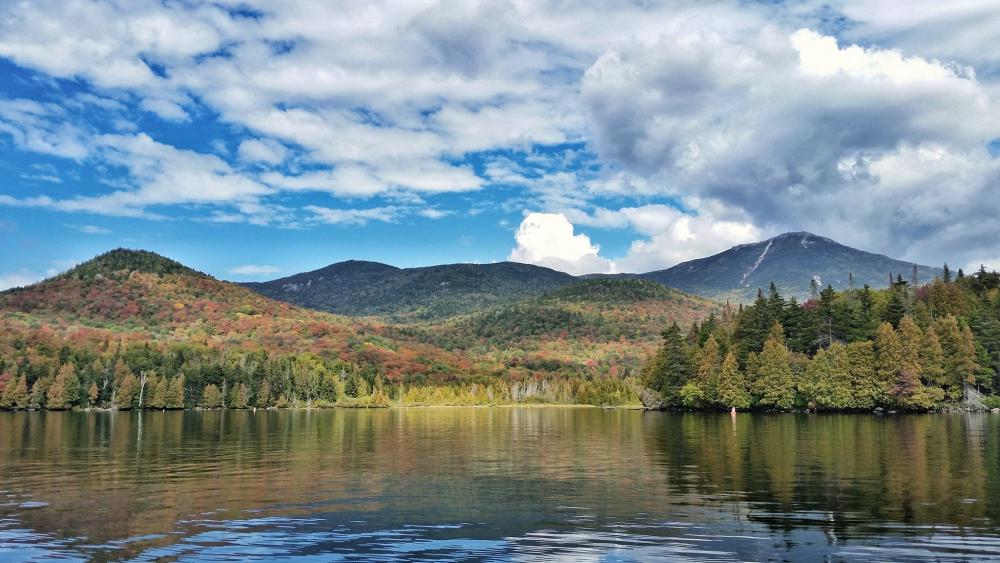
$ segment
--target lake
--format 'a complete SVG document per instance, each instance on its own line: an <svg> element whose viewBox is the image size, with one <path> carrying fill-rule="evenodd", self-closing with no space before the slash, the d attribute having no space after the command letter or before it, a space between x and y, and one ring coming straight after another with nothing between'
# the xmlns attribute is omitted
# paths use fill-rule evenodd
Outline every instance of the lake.
<svg viewBox="0 0 1000 563"><path fill-rule="evenodd" d="M645 560L658 558L680 560L1000 558L1000 415L838 415L671 413L550 407L370 410L69 413L0 413L0 560L37 558L167 560L272 559L283 556L317 560Z"/></svg>

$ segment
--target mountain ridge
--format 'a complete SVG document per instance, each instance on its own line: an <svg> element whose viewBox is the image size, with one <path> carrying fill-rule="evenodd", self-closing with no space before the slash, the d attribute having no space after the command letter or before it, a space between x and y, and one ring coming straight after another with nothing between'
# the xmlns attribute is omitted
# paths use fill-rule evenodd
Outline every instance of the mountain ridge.
<svg viewBox="0 0 1000 563"><path fill-rule="evenodd" d="M838 290L867 284L876 287L888 285L890 276L902 275L909 282L915 266L918 283L930 281L941 274L942 270L842 245L832 239L804 231L783 233L762 241L738 245L717 254L684 262L666 269L640 274L636 276L705 297L743 301L751 300L759 289L766 288L773 282L784 295L802 298L810 297L810 282L815 279L820 287L830 285Z"/></svg>

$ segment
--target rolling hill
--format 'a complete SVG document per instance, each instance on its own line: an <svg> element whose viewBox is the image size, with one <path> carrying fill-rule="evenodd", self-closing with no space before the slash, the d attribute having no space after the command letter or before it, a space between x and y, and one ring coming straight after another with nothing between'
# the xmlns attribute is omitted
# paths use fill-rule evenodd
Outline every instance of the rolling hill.
<svg viewBox="0 0 1000 563"><path fill-rule="evenodd" d="M543 294L576 282L576 278L568 274L532 265L508 262L488 264L456 264L404 269L374 262L345 261L316 270L266 282L244 284L265 296L302 306L337 314L355 316L376 316L397 322L439 319Z"/></svg>
<svg viewBox="0 0 1000 563"><path fill-rule="evenodd" d="M766 289L772 281L784 295L808 298L810 294L810 282L815 278L820 286L832 285L836 290L850 287L852 275L854 286L860 287L866 284L876 287L887 287L890 275L901 274L905 280L910 280L916 265L918 282L925 283L940 275L941 270L847 247L827 238L804 232L786 233L764 241L736 246L719 254L682 263L667 269L641 274L640 277L705 297L738 301L752 300L759 288Z"/></svg>
<svg viewBox="0 0 1000 563"><path fill-rule="evenodd" d="M312 352L354 363L375 365L386 374L402 373L467 372L469 367L463 358L426 344L386 338L384 326L307 309L265 297L235 283L221 281L151 252L119 249L101 255L52 278L33 285L0 293L0 310L5 336L29 342L36 337L51 347L71 343L85 347L107 348L109 342L150 343L162 348L213 350L225 355L226 351L261 351L276 355Z"/></svg>

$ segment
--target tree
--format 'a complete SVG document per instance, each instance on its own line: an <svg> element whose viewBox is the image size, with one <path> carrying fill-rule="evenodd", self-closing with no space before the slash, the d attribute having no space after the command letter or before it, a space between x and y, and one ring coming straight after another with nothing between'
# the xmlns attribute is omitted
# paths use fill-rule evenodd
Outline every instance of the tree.
<svg viewBox="0 0 1000 563"><path fill-rule="evenodd" d="M54 410L61 410L70 409L75 404L79 397L80 384L75 372L74 364L66 362L60 369L52 383L47 390L47 408Z"/></svg>
<svg viewBox="0 0 1000 563"><path fill-rule="evenodd" d="M928 410L933 408L946 396L941 388L924 386L916 374L901 369L895 378L895 382L889 393L894 406L907 410Z"/></svg>
<svg viewBox="0 0 1000 563"><path fill-rule="evenodd" d="M136 392L138 391L139 383L135 375L128 371L124 376L115 394L115 403L117 408L127 410L133 408Z"/></svg>
<svg viewBox="0 0 1000 563"><path fill-rule="evenodd" d="M827 350L820 349L807 366L803 382L800 387L806 397L814 408L828 409L848 409L854 407L849 359L846 347L842 344L834 342Z"/></svg>
<svg viewBox="0 0 1000 563"><path fill-rule="evenodd" d="M890 291L890 297L882 316L882 320L891 324L894 328L898 326L900 321L907 314L907 307L905 289L896 287Z"/></svg>
<svg viewBox="0 0 1000 563"><path fill-rule="evenodd" d="M762 351L755 359L750 376L752 390L758 398L757 403L762 406L786 410L792 407L794 403L794 385L790 361L790 353L785 345L783 328L779 323L775 323L769 332Z"/></svg>
<svg viewBox="0 0 1000 563"><path fill-rule="evenodd" d="M96 382L92 382L88 390L88 402L91 407L95 406L97 402L99 395L99 390L97 386Z"/></svg>
<svg viewBox="0 0 1000 563"><path fill-rule="evenodd" d="M877 370L877 365L873 341L860 341L849 344L847 348L854 408L869 409L884 401L886 389L880 385Z"/></svg>
<svg viewBox="0 0 1000 563"><path fill-rule="evenodd" d="M875 344L877 385L880 391L879 395L884 396L896 382L897 375L902 369L902 348L897 334L890 323L884 322L876 329Z"/></svg>
<svg viewBox="0 0 1000 563"><path fill-rule="evenodd" d="M267 408L271 406L271 393L270 384L267 379L262 379L258 390L256 403L259 408Z"/></svg>
<svg viewBox="0 0 1000 563"><path fill-rule="evenodd" d="M233 386L229 403L231 408L238 409L245 409L249 406L250 400L249 388L243 383Z"/></svg>
<svg viewBox="0 0 1000 563"><path fill-rule="evenodd" d="M23 373L18 380L10 396L12 406L16 409L25 409L29 407L30 397L26 376Z"/></svg>
<svg viewBox="0 0 1000 563"><path fill-rule="evenodd" d="M750 407L750 398L747 388L746 378L739 368L737 359L733 351L729 351L725 357L718 372L718 381L716 385L717 393L716 403L724 407L743 409Z"/></svg>
<svg viewBox="0 0 1000 563"><path fill-rule="evenodd" d="M720 346L714 335L710 335L706 341L699 356L695 380L691 381L698 389L698 400L710 404L717 404L718 394L718 380L721 363Z"/></svg>
<svg viewBox="0 0 1000 563"><path fill-rule="evenodd" d="M39 378L33 383L29 397L28 404L29 407L35 409L42 409L46 407L47 391L52 382L53 378L52 376L45 376Z"/></svg>
<svg viewBox="0 0 1000 563"><path fill-rule="evenodd" d="M208 384L204 389L202 396L202 407L211 409L222 407L223 400L222 393L216 385L212 384Z"/></svg>
<svg viewBox="0 0 1000 563"><path fill-rule="evenodd" d="M919 375L923 373L922 350L924 346L924 334L918 325L914 322L913 318L907 315L901 318L898 324L898 338L900 346L900 368L911 373Z"/></svg>
<svg viewBox="0 0 1000 563"><path fill-rule="evenodd" d="M681 401L679 390L687 381L691 377L692 367L681 331L676 322L662 333L663 342L657 353L647 364L644 369L643 380L646 385L660 394L667 405L678 405Z"/></svg>
<svg viewBox="0 0 1000 563"><path fill-rule="evenodd" d="M185 393L184 389L185 381L185 377L182 372L171 379L166 392L166 408L171 409L184 409L184 399Z"/></svg>
<svg viewBox="0 0 1000 563"><path fill-rule="evenodd" d="M168 388L166 380L162 377L155 377L155 383L151 383L153 390L148 402L148 407L152 409L162 409L166 408L167 402L167 392Z"/></svg>

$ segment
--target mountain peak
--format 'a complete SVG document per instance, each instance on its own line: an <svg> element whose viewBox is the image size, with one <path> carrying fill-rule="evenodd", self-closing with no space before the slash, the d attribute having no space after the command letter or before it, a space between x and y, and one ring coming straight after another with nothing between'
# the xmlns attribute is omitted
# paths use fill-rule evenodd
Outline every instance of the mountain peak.
<svg viewBox="0 0 1000 563"><path fill-rule="evenodd" d="M839 290L867 285L880 288L891 275L901 274L909 280L916 266L918 280L928 282L940 274L939 270L848 247L828 238L804 231L784 233L763 241L736 246L719 254L683 263L668 269L640 275L645 278L698 295L723 299L751 300L759 288L766 288L773 282L784 295L806 298L810 295L810 281L817 278Z"/></svg>
<svg viewBox="0 0 1000 563"><path fill-rule="evenodd" d="M58 276L62 278L91 279L99 276L110 277L123 273L141 272L161 275L174 274L182 274L200 276L206 275L176 261L150 251L119 248L107 252L80 264Z"/></svg>

